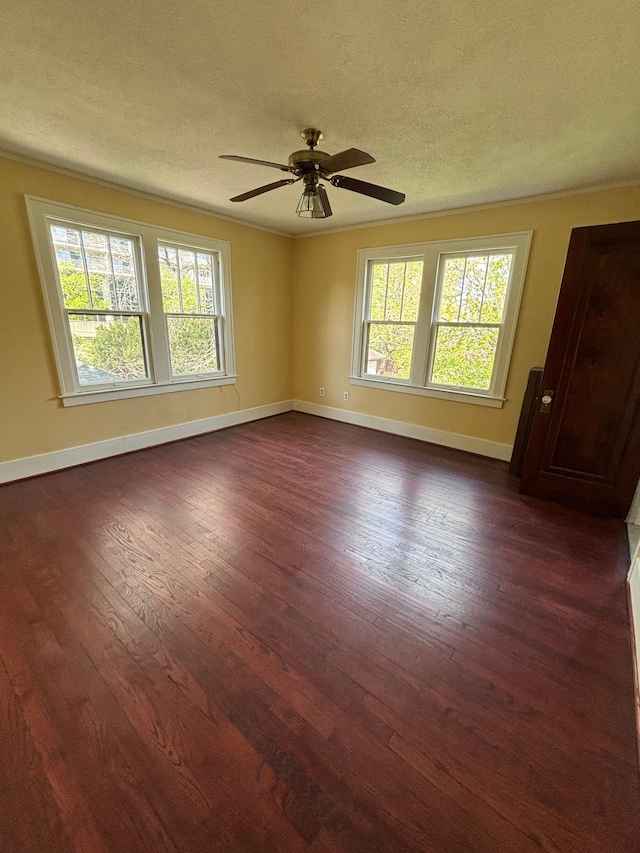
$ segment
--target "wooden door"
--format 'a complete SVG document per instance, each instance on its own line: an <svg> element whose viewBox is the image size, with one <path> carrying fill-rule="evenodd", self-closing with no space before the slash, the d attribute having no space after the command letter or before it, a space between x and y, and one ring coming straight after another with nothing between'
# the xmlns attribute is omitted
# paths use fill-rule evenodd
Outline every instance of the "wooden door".
<svg viewBox="0 0 640 853"><path fill-rule="evenodd" d="M520 485L523 493L554 500L601 515L626 516L640 476L640 221L573 229L545 368Z"/></svg>

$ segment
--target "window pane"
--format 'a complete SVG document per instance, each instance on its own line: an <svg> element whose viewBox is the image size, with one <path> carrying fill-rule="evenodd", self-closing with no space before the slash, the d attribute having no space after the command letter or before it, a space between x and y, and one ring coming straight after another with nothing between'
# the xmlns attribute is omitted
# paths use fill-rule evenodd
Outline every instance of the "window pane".
<svg viewBox="0 0 640 853"><path fill-rule="evenodd" d="M131 240L119 237L110 236L109 242L115 275L134 275L134 265L133 244Z"/></svg>
<svg viewBox="0 0 640 853"><path fill-rule="evenodd" d="M91 302L89 307L102 310L106 310L113 309L118 307L115 289L111 275L103 273L89 272L89 283Z"/></svg>
<svg viewBox="0 0 640 853"><path fill-rule="evenodd" d="M417 318L422 278L423 261L397 261L399 262L377 263L373 265L371 279L371 289L369 315L371 320L383 320L401 322L415 322Z"/></svg>
<svg viewBox="0 0 640 853"><path fill-rule="evenodd" d="M459 322L479 322L482 303L482 299L488 264L488 255L467 256L463 288L460 303L460 309L458 318Z"/></svg>
<svg viewBox="0 0 640 853"><path fill-rule="evenodd" d="M461 298L463 290L465 267L465 257L458 257L445 259L439 310L438 319L445 322L457 322L459 317Z"/></svg>
<svg viewBox="0 0 640 853"><path fill-rule="evenodd" d="M438 319L445 322L502 322L504 304L510 272L512 256L509 252L495 255L472 255L460 257L446 258L443 271Z"/></svg>
<svg viewBox="0 0 640 853"><path fill-rule="evenodd" d="M101 383L109 383L146 378L148 374L143 353L141 318L113 315L69 314L69 320L80 386Z"/></svg>
<svg viewBox="0 0 640 853"><path fill-rule="evenodd" d="M188 313L199 313L198 299L196 281L195 253L193 251L180 249L178 252L179 264L179 273L182 296L182 303L181 312Z"/></svg>
<svg viewBox="0 0 640 853"><path fill-rule="evenodd" d="M166 313L213 314L216 309L214 289L214 259L212 254L188 249L178 249L158 243L158 255L161 277L164 309Z"/></svg>
<svg viewBox="0 0 640 853"><path fill-rule="evenodd" d="M108 250L108 241L105 235L92 232L82 232L82 241L85 254L87 269L89 273L96 272L100 273L110 271L110 260Z"/></svg>
<svg viewBox="0 0 640 853"><path fill-rule="evenodd" d="M80 232L76 229L59 225L52 225L51 230L52 238L55 245L62 247L66 247L68 251L79 251L80 241Z"/></svg>
<svg viewBox="0 0 640 853"><path fill-rule="evenodd" d="M491 383L499 330L495 328L466 328L438 327L431 378L431 381L438 384L474 388L480 390L488 390Z"/></svg>
<svg viewBox="0 0 640 853"><path fill-rule="evenodd" d="M370 318L373 320L383 320L385 317L386 293L387 286L388 264L374 264L372 274L370 309Z"/></svg>
<svg viewBox="0 0 640 853"><path fill-rule="evenodd" d="M214 314L215 310L213 288L213 259L211 255L203 253L197 253L198 274L198 278L200 290L200 312L205 313Z"/></svg>
<svg viewBox="0 0 640 853"><path fill-rule="evenodd" d="M404 277L406 266L405 262L397 263L389 263L389 269L385 315L384 319L392 321L400 321L401 317L402 305L404 289Z"/></svg>
<svg viewBox="0 0 640 853"><path fill-rule="evenodd" d="M64 304L68 308L88 308L92 307L87 284L87 280L80 260L80 268L71 260L61 260L60 253L56 251L57 266Z"/></svg>
<svg viewBox="0 0 640 853"><path fill-rule="evenodd" d="M118 308L124 311L132 311L139 310L139 304L137 287L135 278L131 276L122 275L117 277L115 281L116 299Z"/></svg>
<svg viewBox="0 0 640 853"><path fill-rule="evenodd" d="M406 379L410 377L415 328L413 324L408 325L370 323L369 328L367 355L367 362L365 368L365 373L371 375L385 376Z"/></svg>
<svg viewBox="0 0 640 853"><path fill-rule="evenodd" d="M83 264L80 243L80 232L76 229L59 226L51 226L51 232L52 240L58 265L69 261L76 269L83 270Z"/></svg>
<svg viewBox="0 0 640 853"><path fill-rule="evenodd" d="M411 261L406 263L406 273L403 304L401 319L406 322L415 322L418 318L418 311L422 280L423 261Z"/></svg>
<svg viewBox="0 0 640 853"><path fill-rule="evenodd" d="M136 280L133 241L127 238L115 237L102 233L52 225L50 228L65 308L90 308L104 310L140 310L139 288Z"/></svg>
<svg viewBox="0 0 640 853"><path fill-rule="evenodd" d="M219 370L217 351L217 321L213 318L167 317L167 321L172 369L173 375L189 375L215 372Z"/></svg>
<svg viewBox="0 0 640 853"><path fill-rule="evenodd" d="M163 300L163 307L166 312L181 312L179 280L178 279L178 269L177 252L175 248L159 245L158 252Z"/></svg>
<svg viewBox="0 0 640 853"><path fill-rule="evenodd" d="M510 275L512 258L511 254L490 255L481 314L481 322L502 322L506 293Z"/></svg>

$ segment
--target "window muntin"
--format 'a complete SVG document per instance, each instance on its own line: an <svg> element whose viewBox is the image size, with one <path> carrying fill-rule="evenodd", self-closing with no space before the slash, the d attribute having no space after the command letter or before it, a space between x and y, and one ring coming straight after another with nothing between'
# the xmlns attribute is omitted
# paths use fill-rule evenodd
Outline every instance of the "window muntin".
<svg viewBox="0 0 640 853"><path fill-rule="evenodd" d="M69 405L231 383L235 380L229 246L228 242L184 233L27 197L27 204L54 347L63 403ZM175 252L176 265L181 265L173 304L164 304L172 295L163 284L158 248L161 244Z"/></svg>
<svg viewBox="0 0 640 853"><path fill-rule="evenodd" d="M353 383L495 406L502 405L531 236L531 232L520 232L515 234L360 250L358 254L358 280L351 379ZM401 305L407 294L405 263L420 271L420 284L411 291L411 310L405 314Z"/></svg>

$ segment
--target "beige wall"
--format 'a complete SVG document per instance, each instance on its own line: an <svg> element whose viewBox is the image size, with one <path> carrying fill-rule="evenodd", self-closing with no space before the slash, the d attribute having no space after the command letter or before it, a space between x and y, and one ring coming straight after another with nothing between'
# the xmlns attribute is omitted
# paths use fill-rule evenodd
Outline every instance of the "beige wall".
<svg viewBox="0 0 640 853"><path fill-rule="evenodd" d="M286 238L51 171L7 159L0 159L0 462L53 451L290 399L292 395L292 240ZM58 401L59 390L23 195L27 194L230 242L238 384L65 408Z"/></svg>
<svg viewBox="0 0 640 853"><path fill-rule="evenodd" d="M494 207L295 240L294 256L294 398L444 431L509 444L513 443L529 368L544 364L571 228L640 218L640 186ZM349 385L356 276L357 250L361 248L487 235L533 229L533 239L504 405L501 409ZM345 389L351 394L348 404L342 400ZM325 398L319 398L319 387L325 387Z"/></svg>
<svg viewBox="0 0 640 853"><path fill-rule="evenodd" d="M295 398L301 400L506 444L513 441L529 367L544 364L571 228L640 218L640 186L502 206L294 240L17 161L0 158L0 462L12 460ZM58 386L24 200L26 194L230 241L238 384L234 385L65 408L58 401ZM349 385L357 250L367 247L476 236L532 229L534 234L504 407L499 409ZM341 397L346 389L351 394L348 404ZM326 397L319 398L319 386L326 388Z"/></svg>

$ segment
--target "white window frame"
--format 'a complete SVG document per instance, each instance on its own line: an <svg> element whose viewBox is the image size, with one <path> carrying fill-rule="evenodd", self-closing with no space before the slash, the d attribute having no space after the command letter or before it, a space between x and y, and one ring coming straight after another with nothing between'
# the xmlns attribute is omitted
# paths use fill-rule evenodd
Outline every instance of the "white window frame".
<svg viewBox="0 0 640 853"><path fill-rule="evenodd" d="M236 382L231 286L230 245L227 241L178 231L34 197L26 196L26 203L49 323L60 386L60 398L64 406L69 406L231 384ZM70 328L59 282L57 263L50 234L50 224L59 223L118 234L133 240L141 300L140 311L130 312L141 316L144 355L147 363L148 378L88 386L79 384ZM158 248L160 242L177 247L210 253L218 260L220 306L216 307L219 338L220 369L216 372L190 376L172 376L167 328L162 295ZM102 313L120 313L115 310Z"/></svg>
<svg viewBox="0 0 640 853"><path fill-rule="evenodd" d="M362 249L358 251L357 276L351 370L350 384L501 408L503 403L530 247L533 231L524 231L498 235ZM435 344L436 316L444 259L451 255L481 252L496 252L502 250L513 252L511 275L505 301L502 327L499 336L491 385L487 391L446 386L428 382L428 374ZM396 260L423 260L423 276L410 379L400 379L366 374L366 332L368 320L370 292L370 275L374 264Z"/></svg>

